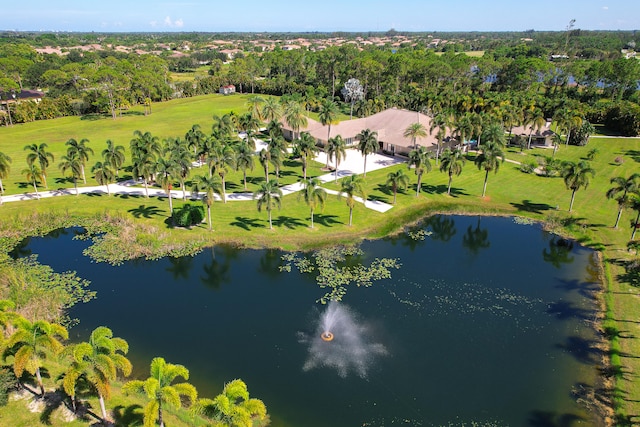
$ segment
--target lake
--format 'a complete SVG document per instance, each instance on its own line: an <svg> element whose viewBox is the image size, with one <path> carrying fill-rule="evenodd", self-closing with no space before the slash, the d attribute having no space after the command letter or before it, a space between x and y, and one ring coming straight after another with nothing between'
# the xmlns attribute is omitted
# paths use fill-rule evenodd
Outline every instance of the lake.
<svg viewBox="0 0 640 427"><path fill-rule="evenodd" d="M93 263L81 253L89 242L73 239L74 229L49 237L30 239L23 251L38 254L39 261L59 271L76 270L97 292L96 300L73 307L70 314L81 322L70 331L71 340L83 340L97 326L104 325L129 342L135 376L146 378L151 358L158 356L186 366L201 396L213 397L225 383L239 377L247 383L251 396L264 400L275 426L438 426L442 425L523 426L594 425L594 421L575 403L574 390L595 384L598 358L592 322L596 314L597 260L593 251L543 231L539 225L518 224L512 218L435 216L408 233L359 245L364 253L359 260L366 266L376 258L396 258L402 267L370 287L351 287L332 312L316 301L326 292L315 283L314 275L280 271L282 252L274 250L243 250L221 245L193 257L152 261L130 261L119 267ZM335 341L321 340L322 320L334 322Z"/></svg>

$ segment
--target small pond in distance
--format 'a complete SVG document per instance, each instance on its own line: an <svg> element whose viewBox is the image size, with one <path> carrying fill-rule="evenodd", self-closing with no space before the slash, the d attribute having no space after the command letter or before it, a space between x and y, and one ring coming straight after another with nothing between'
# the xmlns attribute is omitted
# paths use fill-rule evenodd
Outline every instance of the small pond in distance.
<svg viewBox="0 0 640 427"><path fill-rule="evenodd" d="M93 263L81 253L89 242L73 239L73 229L54 237L31 238L21 252L38 254L39 261L59 271L76 270L97 292L97 299L74 307L70 314L81 322L71 330L71 340L86 339L92 329L103 324L128 341L136 377L147 377L150 360L157 355L186 366L201 396L213 397L227 381L240 377L247 383L252 397L262 398L272 416L273 426L340 427L403 425L414 426L466 425L530 426L594 424L587 414L576 404L571 392L577 384L594 385L598 352L594 348L596 336L590 324L595 315L596 259L593 251L542 231L538 225L519 225L510 218L435 216L421 226L431 235L408 234L362 243L364 264L381 257L397 258L402 266L388 278L368 288L351 287L339 307L335 342L319 341L319 323L328 308L315 302L324 294L310 274L279 272L282 252L271 250L241 250L221 245L193 257L130 262L118 267ZM325 357L333 361L326 367Z"/></svg>

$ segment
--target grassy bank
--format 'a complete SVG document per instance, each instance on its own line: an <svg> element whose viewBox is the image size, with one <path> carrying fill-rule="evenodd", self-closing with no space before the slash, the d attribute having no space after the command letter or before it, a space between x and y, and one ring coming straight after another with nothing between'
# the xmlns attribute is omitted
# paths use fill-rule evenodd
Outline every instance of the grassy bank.
<svg viewBox="0 0 640 427"><path fill-rule="evenodd" d="M273 212L274 230L269 230L266 212L257 212L255 201L215 203L212 209L214 232L209 232L205 223L188 230L171 227L167 199L132 196L80 195L4 204L1 208L0 233L7 245L15 243L20 236L45 232L58 225L78 224L110 231L93 248L95 258L115 261L136 256L152 258L163 255L180 255L208 245L225 242L252 247L268 246L294 250L379 237L401 230L405 225L437 212L489 215L518 215L544 222L553 230L573 237L582 244L601 251L606 264L606 313L605 330L612 339L611 356L612 366L605 370L606 375L617 377L616 404L621 419L640 412L640 384L636 375L640 370L640 323L637 318L638 277L627 273L623 263L632 256L625 248L631 233L628 223L634 215L630 210L624 212L618 229L613 228L617 211L617 202L604 198L612 177L629 175L637 171L640 161L640 139L593 138L587 147L562 146L556 156L561 160L581 160L591 148L598 148L599 154L591 163L596 173L588 188L578 190L572 214L567 211L571 194L560 177L541 177L520 172L517 164L504 162L498 173L489 175L487 197L481 198L484 173L473 165L474 154L470 154L462 174L454 178L451 197L446 194L447 176L433 167L433 171L424 176L422 192L416 198L415 191L416 178L410 170L411 186L399 195L395 207L383 214L356 205L353 226L348 226L348 208L343 200L330 195L323 209L316 212L315 229L309 229L309 207L295 195L284 197L281 209ZM127 147L134 129L147 130L160 137L182 135L195 123L200 123L205 131L211 127L211 114L222 114L231 110L244 111L244 97L207 96L155 105L152 116L131 114L114 122L108 119L86 120L68 118L0 129L0 150L14 157L14 165L22 164L25 154L21 147L32 142L46 142L61 153L68 138L88 138L101 147L108 138ZM407 166L400 165L390 169L368 172L365 185L370 199L391 203L394 196L384 184L387 173ZM507 158L520 162L551 155L551 150L535 149L521 153L517 150L509 150ZM10 178L5 181L8 193L25 192L24 179L20 175L21 166L14 166ZM285 182L295 182L300 178L301 170L297 162L291 162L283 174ZM53 166L49 175L56 186L71 186ZM239 174L229 176L231 191L242 191ZM263 179L257 163L256 168L250 175L252 187ZM321 174L320 165L315 164L311 175ZM179 207L183 202L176 199L174 206ZM339 188L330 182L326 188ZM622 163L614 161L620 156Z"/></svg>

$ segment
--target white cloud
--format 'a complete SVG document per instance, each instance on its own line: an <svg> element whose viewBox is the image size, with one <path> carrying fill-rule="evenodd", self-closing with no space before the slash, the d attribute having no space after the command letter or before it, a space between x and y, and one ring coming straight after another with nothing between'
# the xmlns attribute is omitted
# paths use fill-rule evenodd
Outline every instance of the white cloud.
<svg viewBox="0 0 640 427"><path fill-rule="evenodd" d="M610 8L607 6L603 6L602 8L603 10L607 10Z"/></svg>
<svg viewBox="0 0 640 427"><path fill-rule="evenodd" d="M166 26L172 27L173 25L173 23L170 17L171 16L166 16L164 20L165 27Z"/></svg>
<svg viewBox="0 0 640 427"><path fill-rule="evenodd" d="M183 20L181 19L177 19L174 23L175 27L182 28L184 24Z"/></svg>
<svg viewBox="0 0 640 427"><path fill-rule="evenodd" d="M157 25L157 21L154 20L149 22L150 26L155 28Z"/></svg>

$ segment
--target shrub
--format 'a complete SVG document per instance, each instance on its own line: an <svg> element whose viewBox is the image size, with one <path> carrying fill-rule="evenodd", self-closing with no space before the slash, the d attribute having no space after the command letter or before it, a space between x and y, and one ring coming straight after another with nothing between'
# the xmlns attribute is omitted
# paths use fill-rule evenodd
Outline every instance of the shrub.
<svg viewBox="0 0 640 427"><path fill-rule="evenodd" d="M618 156L614 159L614 163L617 165L622 165L624 162L623 157L619 156Z"/></svg>
<svg viewBox="0 0 640 427"><path fill-rule="evenodd" d="M205 216L204 206L200 205L194 205L187 203L179 208L174 208L172 215L174 219L177 226L184 227L190 227L196 224L200 223L204 220Z"/></svg>
<svg viewBox="0 0 640 427"><path fill-rule="evenodd" d="M520 166L520 171L524 173L530 174L533 173L538 166L537 162L533 160L530 160L526 162L522 162Z"/></svg>
<svg viewBox="0 0 640 427"><path fill-rule="evenodd" d="M15 376L12 371L5 368L0 368L0 407L7 405L8 401L9 393L16 389L17 383Z"/></svg>

